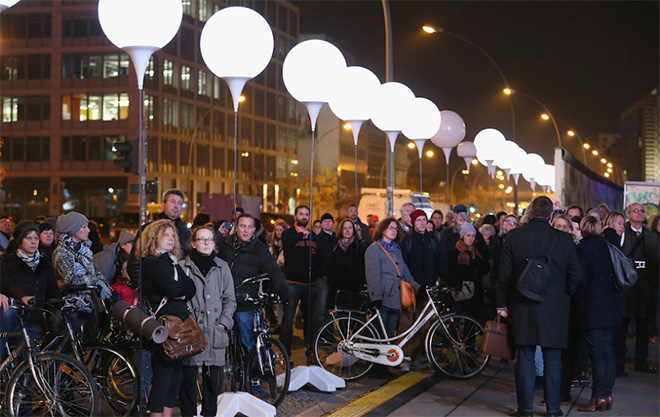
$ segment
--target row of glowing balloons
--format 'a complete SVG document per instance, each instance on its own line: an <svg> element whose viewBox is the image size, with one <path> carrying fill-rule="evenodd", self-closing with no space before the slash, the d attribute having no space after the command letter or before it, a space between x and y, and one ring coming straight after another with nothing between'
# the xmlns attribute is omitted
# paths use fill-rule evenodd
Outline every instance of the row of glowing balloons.
<svg viewBox="0 0 660 417"><path fill-rule="evenodd" d="M313 131L320 108L327 103L337 117L351 124L356 145L361 125L368 120L388 135L392 152L399 132L416 143L421 158L424 142L429 139L444 151L447 161L452 149L458 145L458 154L468 162L475 157L485 165L498 167L517 176L521 173L530 182L535 181L543 185L554 185L554 177L539 155L527 155L515 143L505 140L503 135L494 129L485 129L476 136L474 142L461 142L465 136L465 125L460 115L448 110L440 111L432 101L415 95L406 85L395 82L381 83L371 71L363 67L349 66L340 50L329 42L312 38L293 47L284 59L282 71L283 82L291 95L308 108ZM213 73L227 82L234 100L234 109L238 112L238 99L246 82L263 72L273 55L274 39L271 27L259 13L246 7L233 6L218 10L205 24L201 32L200 47L203 59ZM182 20L182 4L180 0L99 0L99 16L101 25L108 38L117 46L128 51L133 59L145 48L151 52L166 45L177 32ZM146 62L139 64L133 60L138 74L143 74Z"/></svg>

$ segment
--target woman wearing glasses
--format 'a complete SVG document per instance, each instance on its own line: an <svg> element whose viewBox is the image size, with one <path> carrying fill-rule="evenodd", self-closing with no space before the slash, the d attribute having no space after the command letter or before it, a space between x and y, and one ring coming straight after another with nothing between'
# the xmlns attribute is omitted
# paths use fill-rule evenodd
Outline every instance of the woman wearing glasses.
<svg viewBox="0 0 660 417"><path fill-rule="evenodd" d="M366 282L369 296L372 302L379 310L388 337L392 337L396 330L401 308L401 281L404 280L412 285L416 294L421 286L414 279L404 262L400 247L396 243L398 230L396 219L389 217L380 222L375 229L372 244L367 248L365 256Z"/></svg>
<svg viewBox="0 0 660 417"><path fill-rule="evenodd" d="M196 320L206 337L208 345L204 352L183 361L183 380L180 392L181 415L185 417L197 415L197 388L196 381L199 367L202 366L202 416L215 416L217 412L217 404L216 400L222 389L222 377L221 370L225 363L225 350L228 345L228 331L233 325L233 315L236 308L233 281L230 269L227 263L216 256L213 228L202 226L194 229L192 233L192 252L179 263L183 270L195 283L196 293L191 302Z"/></svg>

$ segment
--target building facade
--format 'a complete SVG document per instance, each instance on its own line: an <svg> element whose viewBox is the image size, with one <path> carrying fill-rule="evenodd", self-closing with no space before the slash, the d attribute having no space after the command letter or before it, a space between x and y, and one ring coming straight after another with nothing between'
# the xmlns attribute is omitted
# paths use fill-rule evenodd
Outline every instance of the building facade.
<svg viewBox="0 0 660 417"><path fill-rule="evenodd" d="M94 217L116 216L126 202L137 202L137 196L129 194L129 185L138 183L138 178L114 166L114 143L138 137L139 100L135 73L127 55L110 43L101 29L97 14L97 0L31 0L22 2L0 14L0 100L2 104L2 155L0 161L5 172L0 197L0 213L26 220L40 214L53 215L73 209ZM230 2L211 0L183 0L184 14L180 30L171 42L152 56L145 76L144 91L144 112L148 138L148 179L159 181L158 194L148 196L149 202L157 202L162 191L174 187L182 189L188 196L188 218L203 208L199 204L202 194L231 194L233 190L233 144L235 123L230 94L225 82L214 76L206 66L199 51L199 38L206 19ZM289 50L298 42L299 22L298 9L290 3L277 1L232 1L257 10L271 25L275 39L274 54L266 70L246 85L238 116L238 194L263 197L263 211L286 211L297 190L298 132L297 105L284 88L281 75L282 62Z"/></svg>

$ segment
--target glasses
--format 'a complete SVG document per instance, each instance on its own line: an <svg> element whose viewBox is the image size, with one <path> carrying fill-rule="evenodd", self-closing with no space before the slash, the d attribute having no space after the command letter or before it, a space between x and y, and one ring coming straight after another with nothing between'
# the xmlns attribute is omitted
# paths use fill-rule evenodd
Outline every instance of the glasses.
<svg viewBox="0 0 660 417"><path fill-rule="evenodd" d="M629 210L633 213L645 213L645 209L641 208L643 209L637 209Z"/></svg>
<svg viewBox="0 0 660 417"><path fill-rule="evenodd" d="M199 239L195 239L195 241L204 243L205 244L209 244L214 242L214 238L197 238Z"/></svg>
<svg viewBox="0 0 660 417"><path fill-rule="evenodd" d="M398 231L398 228L395 226L390 226L386 228L389 230L396 231Z"/></svg>

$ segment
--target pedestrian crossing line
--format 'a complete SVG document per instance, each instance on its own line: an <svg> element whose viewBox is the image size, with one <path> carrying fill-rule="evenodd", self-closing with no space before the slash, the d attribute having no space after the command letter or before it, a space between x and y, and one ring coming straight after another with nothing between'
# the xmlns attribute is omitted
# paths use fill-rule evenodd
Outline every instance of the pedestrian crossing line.
<svg viewBox="0 0 660 417"><path fill-rule="evenodd" d="M428 370L426 371L414 371L410 372L363 396L342 406L332 413L327 415L327 417L359 417L371 411L390 399L432 375L434 371Z"/></svg>

